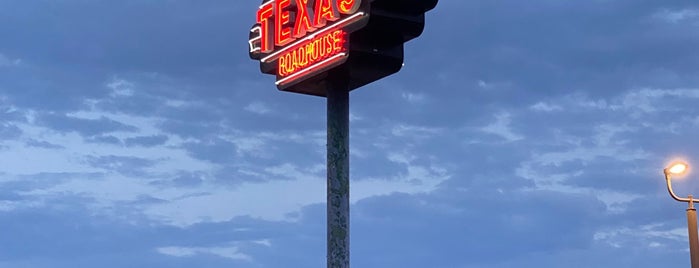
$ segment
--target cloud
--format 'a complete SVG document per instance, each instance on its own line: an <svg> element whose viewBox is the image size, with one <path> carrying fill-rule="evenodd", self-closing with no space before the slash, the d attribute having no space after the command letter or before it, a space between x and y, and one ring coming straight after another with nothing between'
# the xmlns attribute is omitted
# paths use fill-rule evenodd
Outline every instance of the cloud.
<svg viewBox="0 0 699 268"><path fill-rule="evenodd" d="M696 159L698 72L695 3L636 1L595 2L442 1L428 16L423 36L406 44L406 65L400 73L352 92L352 263L361 267L558 267L563 263L579 267L628 267L687 266L686 241L679 236L685 220L664 191L661 170L666 161L678 154ZM150 3L97 1L56 3L43 0L0 3L0 34L3 38L0 71L0 190L0 228L9 235L0 238L0 267L319 267L325 264L325 100L275 90L272 77L262 75L246 53L247 33L258 3L215 0L197 4L171 0L166 7ZM678 189L694 193L699 187L690 180L677 182Z"/></svg>
<svg viewBox="0 0 699 268"><path fill-rule="evenodd" d="M201 254L208 254L230 259L235 260L252 261L252 258L248 255L239 252L239 249L236 247L225 247L203 248L172 247L162 247L157 249L158 252L162 254L177 257L190 257L195 256Z"/></svg>
<svg viewBox="0 0 699 268"><path fill-rule="evenodd" d="M114 98L117 97L130 97L134 95L135 93L133 89L134 85L134 84L129 82L129 81L122 79L115 78L115 79L108 83L107 86L108 88L112 89L112 94L111 92L110 97Z"/></svg>
<svg viewBox="0 0 699 268"><path fill-rule="evenodd" d="M98 168L111 172L115 172L126 175L136 176L145 174L145 169L154 166L157 161L143 158L127 156L121 156L109 155L107 156L91 156L86 159L87 163L92 166Z"/></svg>
<svg viewBox="0 0 699 268"><path fill-rule="evenodd" d="M133 132L137 130L137 128L108 118L103 116L96 119L80 118L67 115L45 113L39 115L36 120L38 124L60 132L69 132L74 131L86 137L90 137L119 131L126 132Z"/></svg>
<svg viewBox="0 0 699 268"><path fill-rule="evenodd" d="M164 135L154 135L152 136L143 136L128 138L124 140L124 144L127 146L139 146L150 147L162 145L166 143L168 139L168 137Z"/></svg>
<svg viewBox="0 0 699 268"><path fill-rule="evenodd" d="M102 135L100 136L96 136L88 137L85 140L86 142L91 143L112 144L110 145L122 145L122 140L114 136L108 135Z"/></svg>
<svg viewBox="0 0 699 268"><path fill-rule="evenodd" d="M604 210L596 200L587 196L574 196L543 192L517 192L499 193L484 189L451 192L448 190L433 194L416 196L398 195L368 199L354 207L356 226L354 245L362 250L355 251L355 256L360 255L362 267L396 267L408 265L447 267L463 266L470 263L488 267L499 262L525 255L543 251L561 251L588 246L593 237L591 231L595 221L602 215ZM565 198L573 198L577 207L569 211L565 206L556 205L557 201ZM499 241L512 240L528 244L524 247L516 243L504 244ZM480 206L464 207L458 204L467 204L476 201ZM558 234L557 239L543 239L553 233ZM517 200L518 206L508 206L513 200ZM511 253L505 257L500 254L503 250ZM563 234L569 226L574 232ZM463 258L451 258L446 256L463 256ZM414 252L410 255L400 254L403 252ZM577 221L581 218L586 218L586 221ZM560 217L555 220L548 217ZM435 247L443 250L434 251ZM409 223L398 224L405 221Z"/></svg>
<svg viewBox="0 0 699 268"><path fill-rule="evenodd" d="M675 23L686 22L686 20L696 20L699 16L699 9L691 9L689 8L687 9L671 10L665 9L656 13L654 17L671 23Z"/></svg>
<svg viewBox="0 0 699 268"><path fill-rule="evenodd" d="M244 109L249 112L262 115L271 113L272 111L267 105L261 102L253 102L246 106Z"/></svg>
<svg viewBox="0 0 699 268"><path fill-rule="evenodd" d="M426 99L426 95L418 93L404 92L402 95L402 96L407 102L412 103L420 103L425 101Z"/></svg>
<svg viewBox="0 0 699 268"><path fill-rule="evenodd" d="M225 140L216 138L211 140L199 142L195 142L184 144L184 148L188 150L193 157L204 160L209 161L213 163L224 163L231 162L235 159L236 153L236 148L235 144Z"/></svg>
<svg viewBox="0 0 699 268"><path fill-rule="evenodd" d="M429 127L401 124L396 124L392 129L392 133L394 136L401 137L424 138L434 135L436 135L442 131L441 129Z"/></svg>
<svg viewBox="0 0 699 268"><path fill-rule="evenodd" d="M20 128L13 124L4 123L0 123L0 138L4 140L8 140L15 139L21 136L22 132Z"/></svg>
<svg viewBox="0 0 699 268"><path fill-rule="evenodd" d="M90 265L103 261L102 267L122 267L132 265L138 266L165 267L175 265L204 265L216 267L227 266L239 264L243 267L252 267L250 256L246 251L263 249L269 247L258 243L266 239L256 231L240 231L244 228L256 226L256 221L241 219L220 224L195 226L189 229L172 228L152 225L148 227L140 224L131 224L112 220L92 214L78 205L66 205L76 202L87 202L91 200L75 199L63 199L55 204L55 211L29 209L9 212L0 212L8 220L0 222L0 226L9 233L3 237L8 243L0 244L0 265L10 265L14 267L72 267ZM192 247L169 247L162 244L188 244ZM259 227L270 223L257 222ZM22 243L9 243L10 241L22 241ZM187 258L174 256L183 256L192 253Z"/></svg>
<svg viewBox="0 0 699 268"><path fill-rule="evenodd" d="M180 171L173 179L167 178L151 182L151 184L158 186L165 187L180 187L184 188L191 187L197 187L202 185L205 179L207 179L209 175L204 172L194 172Z"/></svg>
<svg viewBox="0 0 699 268"><path fill-rule="evenodd" d="M60 145L54 144L51 143L46 141L42 141L31 139L30 140L26 142L27 146L34 147L49 149L64 149L65 147Z"/></svg>
<svg viewBox="0 0 699 268"><path fill-rule="evenodd" d="M539 102L535 104L531 106L530 105L530 109L537 111L549 112L558 111L562 110L562 107L559 106L554 104L551 104L543 102Z"/></svg>
<svg viewBox="0 0 699 268"><path fill-rule="evenodd" d="M511 115L507 113L502 113L495 116L496 120L490 124L486 126L481 128L480 130L487 133L496 135L504 139L508 142L512 142L517 141L523 139L523 137L514 133L510 128L511 119Z"/></svg>
<svg viewBox="0 0 699 268"><path fill-rule="evenodd" d="M0 67L8 67L17 66L21 64L21 59L11 59L4 55L0 53Z"/></svg>

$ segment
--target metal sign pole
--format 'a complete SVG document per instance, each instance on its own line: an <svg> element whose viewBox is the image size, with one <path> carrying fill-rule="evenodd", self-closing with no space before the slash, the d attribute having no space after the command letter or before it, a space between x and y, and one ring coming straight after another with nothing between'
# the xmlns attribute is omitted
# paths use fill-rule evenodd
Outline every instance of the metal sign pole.
<svg viewBox="0 0 699 268"><path fill-rule="evenodd" d="M297 1L295 6L289 1L263 0L256 14L256 21L250 31L248 41L250 58L260 62L260 71L277 77L276 85L279 90L324 97L327 99L327 268L349 268L350 257L349 214L349 92L353 90L398 72L403 65L404 50L402 44L417 37L423 33L425 13L437 5L438 0L376 0L328 1L322 0ZM320 8L313 9L300 3L310 1Z"/></svg>
<svg viewBox="0 0 699 268"><path fill-rule="evenodd" d="M327 268L349 268L350 257L349 252L349 176L349 94L348 77L344 75L337 75L342 71L336 71L327 81L327 209Z"/></svg>

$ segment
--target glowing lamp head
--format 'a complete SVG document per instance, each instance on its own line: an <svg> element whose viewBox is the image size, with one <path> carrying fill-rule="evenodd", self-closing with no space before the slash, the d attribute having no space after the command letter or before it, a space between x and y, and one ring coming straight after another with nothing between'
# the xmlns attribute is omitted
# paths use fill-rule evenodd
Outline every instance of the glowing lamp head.
<svg viewBox="0 0 699 268"><path fill-rule="evenodd" d="M669 174L676 175L682 175L686 173L689 168L688 164L684 162L675 162L668 167L665 172Z"/></svg>

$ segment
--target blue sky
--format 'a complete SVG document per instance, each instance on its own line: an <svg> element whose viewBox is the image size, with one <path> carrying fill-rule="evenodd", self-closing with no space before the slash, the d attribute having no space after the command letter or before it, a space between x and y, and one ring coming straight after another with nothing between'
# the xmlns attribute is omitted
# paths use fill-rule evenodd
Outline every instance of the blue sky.
<svg viewBox="0 0 699 268"><path fill-rule="evenodd" d="M671 200L664 187L662 168L678 156L699 164L699 3L693 0L485 1L442 0L428 15L424 34L406 45L405 68L397 74L351 93L351 262L354 267L456 268L495 267L680 267L689 265L684 205ZM259 1L107 0L80 1L4 0L0 2L0 268L122 267L191 267L292 268L325 267L325 99L276 91L273 76L263 75L247 53L247 38ZM699 192L699 173L675 184L681 195Z"/></svg>

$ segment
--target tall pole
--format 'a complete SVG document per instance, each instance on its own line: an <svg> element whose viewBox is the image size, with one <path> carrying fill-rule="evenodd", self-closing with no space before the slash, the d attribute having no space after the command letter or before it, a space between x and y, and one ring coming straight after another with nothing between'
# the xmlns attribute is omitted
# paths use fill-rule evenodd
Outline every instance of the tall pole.
<svg viewBox="0 0 699 268"><path fill-rule="evenodd" d="M694 207L693 197L690 194L689 198L689 206L686 211L687 211L688 229L689 242L691 263L691 268L699 268L699 238L697 222L697 217L696 210Z"/></svg>
<svg viewBox="0 0 699 268"><path fill-rule="evenodd" d="M327 79L327 204L327 268L349 268L349 182L349 92L348 79L344 72L337 70Z"/></svg>

